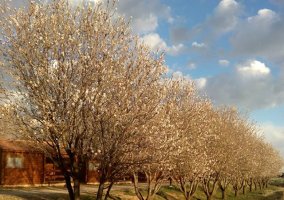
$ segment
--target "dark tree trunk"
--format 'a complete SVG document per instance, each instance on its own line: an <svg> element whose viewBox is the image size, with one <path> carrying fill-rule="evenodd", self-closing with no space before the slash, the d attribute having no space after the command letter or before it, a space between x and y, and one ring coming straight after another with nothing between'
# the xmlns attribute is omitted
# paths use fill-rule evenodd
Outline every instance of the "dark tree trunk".
<svg viewBox="0 0 284 200"><path fill-rule="evenodd" d="M226 198L226 194L225 189L221 189L222 196L222 200L225 200Z"/></svg>
<svg viewBox="0 0 284 200"><path fill-rule="evenodd" d="M223 200L226 199L226 190L229 183L227 179L222 179L224 180L219 180L218 183L220 191L221 189L222 198Z"/></svg>
<svg viewBox="0 0 284 200"><path fill-rule="evenodd" d="M101 180L100 181L97 194L96 200L102 200L103 199L104 185L105 182L104 177L99 179Z"/></svg>
<svg viewBox="0 0 284 200"><path fill-rule="evenodd" d="M212 194L208 195L206 195L206 199L209 200L213 199L212 198Z"/></svg>
<svg viewBox="0 0 284 200"><path fill-rule="evenodd" d="M204 179L203 182L203 186L202 184L203 192L205 193L207 200L211 200L212 198L212 196L215 190L216 185L218 181L218 176L214 177L216 178L209 180L211 179L206 179L208 180Z"/></svg>
<svg viewBox="0 0 284 200"><path fill-rule="evenodd" d="M194 180L193 181L189 181L189 184L187 188L186 183L186 182L182 177L178 177L177 179L176 177L176 180L179 184L179 188L180 190L183 194L185 199L188 200L192 199L193 196L196 191L196 190L198 186L198 182Z"/></svg>
<svg viewBox="0 0 284 200"><path fill-rule="evenodd" d="M221 190L222 194L222 199L226 199L226 195L225 190Z"/></svg>
<svg viewBox="0 0 284 200"><path fill-rule="evenodd" d="M259 188L261 190L262 190L262 186L261 182L258 182Z"/></svg>
<svg viewBox="0 0 284 200"><path fill-rule="evenodd" d="M53 162L56 162L59 166L61 171L64 176L66 187L68 191L69 199L71 200L75 200L75 196L74 189L72 186L71 175L72 175L68 170L73 164L74 159L70 158L70 154L69 156L70 160L70 165L66 165L64 161L64 159L61 154L60 151L59 144L57 147L59 153L58 154L58 160Z"/></svg>
<svg viewBox="0 0 284 200"><path fill-rule="evenodd" d="M111 198L110 193L111 189L114 183L114 181L112 181L108 187L104 200L107 200L110 196ZM112 197L112 199L113 199L113 198Z"/></svg>
<svg viewBox="0 0 284 200"><path fill-rule="evenodd" d="M169 181L171 187L172 185L172 177L169 177Z"/></svg>
<svg viewBox="0 0 284 200"><path fill-rule="evenodd" d="M79 168L80 164L80 163L79 159L76 159L73 165L73 174L74 190L74 194L75 200L80 200L80 173L81 169Z"/></svg>
<svg viewBox="0 0 284 200"><path fill-rule="evenodd" d="M257 184L258 183L254 182L254 186L255 192L257 189Z"/></svg>
<svg viewBox="0 0 284 200"><path fill-rule="evenodd" d="M77 177L73 179L74 183L74 199L76 200L80 200L80 179L79 181L78 177Z"/></svg>
<svg viewBox="0 0 284 200"><path fill-rule="evenodd" d="M139 190L138 185L138 176L134 171L133 174L133 182L135 193L138 199L140 200L144 200L143 196Z"/></svg>
<svg viewBox="0 0 284 200"><path fill-rule="evenodd" d="M239 190L235 189L235 197L239 196L238 195L238 191Z"/></svg>
<svg viewBox="0 0 284 200"><path fill-rule="evenodd" d="M251 177L247 183L249 187L249 191L252 192L253 181Z"/></svg>
<svg viewBox="0 0 284 200"><path fill-rule="evenodd" d="M72 187L71 180L70 176L66 174L64 174L65 181L69 196L69 199L71 200L75 200L74 192Z"/></svg>

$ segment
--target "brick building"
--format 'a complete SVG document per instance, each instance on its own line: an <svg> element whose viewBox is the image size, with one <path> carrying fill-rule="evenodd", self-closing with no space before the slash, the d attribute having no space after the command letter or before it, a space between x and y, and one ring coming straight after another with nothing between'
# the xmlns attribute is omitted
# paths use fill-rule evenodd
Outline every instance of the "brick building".
<svg viewBox="0 0 284 200"><path fill-rule="evenodd" d="M54 164L50 158L46 157L44 153L35 147L35 145L26 141L22 141L0 140L0 185L34 185L47 184L59 182L64 182L64 178L60 171ZM82 182L96 182L98 173L94 163L90 162L91 163L86 163L85 172Z"/></svg>

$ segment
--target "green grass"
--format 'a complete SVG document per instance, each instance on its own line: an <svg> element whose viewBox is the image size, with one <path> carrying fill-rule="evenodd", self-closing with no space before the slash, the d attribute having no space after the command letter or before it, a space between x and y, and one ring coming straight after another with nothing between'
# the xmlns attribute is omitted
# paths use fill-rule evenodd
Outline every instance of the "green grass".
<svg viewBox="0 0 284 200"><path fill-rule="evenodd" d="M283 187L284 187L284 178L277 177L279 178L274 178L269 181L269 184L272 185Z"/></svg>
<svg viewBox="0 0 284 200"><path fill-rule="evenodd" d="M284 196L283 195L284 188L278 186L272 185L269 186L269 187L263 190L260 190L249 192L247 187L246 194L242 194L241 190L236 198L232 189L233 188L228 188L228 190L226 193L227 200L282 200ZM163 186L160 191L156 194L155 200L182 200L184 199L183 195L176 186ZM115 196L119 197L124 200L125 199L135 200L136 199L134 191L130 187L129 190L120 191L116 191L112 192L112 195ZM201 187L196 192L194 196L193 200L199 199L203 200L207 200L205 194L201 191ZM214 194L212 199L215 200L221 200L221 192L217 189ZM278 182L281 180L277 180Z"/></svg>
<svg viewBox="0 0 284 200"><path fill-rule="evenodd" d="M272 185L269 186L269 187L261 191L262 190L260 190L249 192L247 188L245 195L240 191L237 197L235 197L234 192L232 188L228 188L228 190L226 193L227 200L282 200L284 196L283 195L284 188L278 186ZM171 188L167 186L161 188L161 191L159 191L158 196L163 197L163 199L170 200L180 200L184 199L182 193L175 187ZM193 199L195 200L198 199L202 199L202 200L206 199L206 197L199 187L199 189L196 192ZM214 194L212 199L217 200L221 199L221 193L222 192L217 189Z"/></svg>

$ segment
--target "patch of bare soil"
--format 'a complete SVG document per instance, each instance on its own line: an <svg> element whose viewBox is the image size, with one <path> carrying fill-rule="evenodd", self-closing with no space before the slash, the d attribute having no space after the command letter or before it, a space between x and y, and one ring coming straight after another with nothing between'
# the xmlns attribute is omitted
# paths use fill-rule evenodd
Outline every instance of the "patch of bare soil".
<svg viewBox="0 0 284 200"><path fill-rule="evenodd" d="M0 188L0 200L68 200L68 198L67 189L63 186L55 186L53 187L27 187L21 188L23 187L13 188ZM125 194L120 192L123 191L133 187L127 184L122 184L124 185L115 185L113 188L113 192L118 194L119 195L121 199L130 200L134 200L132 195ZM97 185L82 185L81 188L81 195L84 196L95 196L96 191L97 189Z"/></svg>

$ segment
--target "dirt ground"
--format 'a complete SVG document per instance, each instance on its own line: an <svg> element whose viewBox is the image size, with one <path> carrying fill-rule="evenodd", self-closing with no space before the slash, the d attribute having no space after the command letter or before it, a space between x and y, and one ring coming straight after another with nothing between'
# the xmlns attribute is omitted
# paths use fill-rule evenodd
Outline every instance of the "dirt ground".
<svg viewBox="0 0 284 200"><path fill-rule="evenodd" d="M0 188L0 200L63 200L68 199L67 191L65 187L63 186L54 186L50 187L31 187L9 188ZM82 185L81 190L81 194L83 197L86 196L94 196L96 189L97 186L93 185ZM112 189L117 190L123 189L125 188L129 188L129 186L121 185L117 185Z"/></svg>

